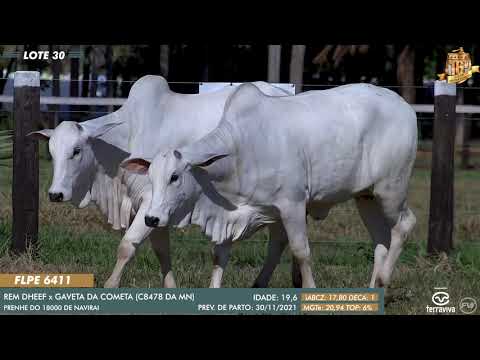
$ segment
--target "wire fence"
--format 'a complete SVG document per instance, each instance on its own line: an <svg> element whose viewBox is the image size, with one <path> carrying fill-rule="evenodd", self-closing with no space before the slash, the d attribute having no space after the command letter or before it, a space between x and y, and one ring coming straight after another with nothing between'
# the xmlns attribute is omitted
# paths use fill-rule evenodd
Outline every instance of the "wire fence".
<svg viewBox="0 0 480 360"><path fill-rule="evenodd" d="M53 116L57 123L67 120L76 121L81 121L88 120L95 116L102 116L117 109L124 104L127 98L119 97L91 96L81 97L55 96L41 96L41 112L47 116ZM430 139L433 135L434 106L431 104L412 104L412 106L418 114L417 118L419 125L419 133L421 139ZM480 137L480 105L472 105L458 104L456 110L458 114L464 114L463 120L469 124L470 139ZM108 79L67 79L63 78L49 79L44 78L40 81L47 82L86 82L90 83L94 82L101 83L124 82L132 84L138 80ZM0 116L5 115L4 118L12 111L13 95L0 95ZM397 89L406 88L427 89L433 93L433 82L429 85L410 85L405 86L397 85L381 85L384 87ZM308 84L303 84L304 89L309 87L316 88L331 88L345 84ZM201 81L167 81L171 85L176 84L199 85L205 83ZM463 89L476 90L480 90L480 87L463 87ZM1 77L0 80L13 80L13 76L8 77Z"/></svg>
<svg viewBox="0 0 480 360"><path fill-rule="evenodd" d="M141 77L127 80L120 77L116 79L97 78L97 79L90 78L86 79L78 78L80 79L62 78L41 78L39 82L78 82L101 83L135 83ZM405 88L412 89L433 89L435 80L425 80L423 85L396 85L380 84L373 82L369 84L377 85L384 88L399 89ZM290 84L309 88L312 87L336 87L346 85L349 83L330 83L326 84L298 82L289 81ZM211 80L207 81L167 81L167 83L171 85L199 85L216 81ZM467 84L463 84L457 89L468 90L480 90L480 86L471 86ZM242 82L244 81L234 80L229 81L221 80L221 82L233 84L235 83ZM13 81L13 76L7 77L0 77L0 80L8 81L9 80ZM369 82L363 82L367 84Z"/></svg>
<svg viewBox="0 0 480 360"><path fill-rule="evenodd" d="M126 99L121 97L92 96L91 88L92 84L100 85L105 84L110 88L114 85L122 86L122 84L127 84L126 89L138 80L114 79L68 79L62 78L50 79L42 78L41 83L50 87L56 82L64 84L72 83L80 85L88 84L87 92L89 96L85 97L71 98L63 97L63 103L52 97L42 96L41 102L43 106L41 112L48 116L57 116L58 121L70 120L70 113L73 117L88 116L98 116L109 113L117 106L121 106ZM309 243L316 246L344 246L371 247L372 242L367 240L342 240L313 240ZM414 89L425 98L433 100L433 83L422 85L380 85L384 87L397 91L404 89ZM413 104L419 115L417 118L420 124L433 122L434 117L422 114L433 114L433 104ZM474 115L480 113L480 106L470 105L462 105L457 107L457 112L470 114L464 119L475 124L480 118ZM337 87L346 84L327 84L295 83L294 85L301 85L304 91L318 89L325 89ZM354 207L350 205L335 208L329 215L342 214L346 217L351 217L358 213ZM205 83L201 81L169 81L169 85L189 85L193 87ZM464 210L457 212L457 216L480 215L478 211ZM480 87L466 86L461 88L472 94L480 89ZM245 241L253 243L265 243L268 239L261 237ZM415 209L415 213L421 216L428 215L428 209ZM14 98L10 97L4 100L0 99L0 103L12 103ZM0 112L8 115L12 110L0 109ZM407 242L406 247L417 246L414 242ZM180 239L186 241L188 236L181 236ZM68 108L57 108L53 106L68 106ZM0 80L12 80L11 76ZM78 109L87 106L91 107L88 109ZM83 89L79 89L80 94L84 93ZM111 108L104 109L107 105ZM480 245L479 241L474 245Z"/></svg>
<svg viewBox="0 0 480 360"><path fill-rule="evenodd" d="M42 106L41 113L50 116L58 115L58 120L61 121L71 118L65 117L70 114L74 115L83 116L93 115L98 116L109 113L123 104L126 99L117 97L113 98L92 96L90 97L63 97L41 96L41 102ZM412 104L418 115L417 119L421 128L425 124L432 124L434 119L433 112L433 104ZM477 123L480 118L480 105L457 105L457 113L469 114L463 119L472 123ZM319 240L321 241L314 240L309 243L316 245L326 245L371 246L371 241L365 240ZM104 80L82 79L41 79L42 82L50 82L57 81L66 82L129 83L133 83L138 80ZM337 214L341 214L344 216L354 216L358 214L355 208L351 204L347 207L337 207L332 211L330 216ZM407 86L392 85L388 86L382 85L382 87L395 89L408 88L425 89L433 92L433 82L432 85L416 86L417 85ZM302 84L304 90L310 88L330 88L346 84ZM480 215L479 211L464 209L456 212L456 216L475 216ZM206 82L198 81L169 81L168 84L191 85L200 85ZM0 95L0 103L9 104L13 103L13 97L6 95ZM428 217L429 212L428 209L415 209L415 213L423 217ZM10 115L13 109L0 108L0 114ZM268 238L254 238L246 242L266 242ZM424 143L420 142L419 150L428 149L428 142ZM480 87L464 87L465 90L480 90ZM13 78L0 78L0 80L8 80ZM77 109L80 107L90 107L85 109ZM414 246L410 242L406 246ZM480 246L480 241L474 244ZM459 147L457 150L464 149Z"/></svg>
<svg viewBox="0 0 480 360"><path fill-rule="evenodd" d="M58 83L70 83L74 82L81 83L88 82L86 83L106 84L123 84L121 83L132 84L137 82L139 78L135 78L131 80L124 79L120 77L116 79L96 78L98 79L90 78L86 79L78 78L80 79L62 78L41 78L39 82L44 83L54 82ZM431 91L433 95L434 84L434 80L426 80L423 85L393 85L372 83L372 84L391 89L422 89ZM301 86L305 89L314 88L331 88L346 85L349 83L326 83L328 84L296 82L288 81L293 86ZM170 85L200 85L214 81L212 80L207 82L203 81L166 81ZM467 91L473 90L478 91L480 87L476 86L470 86L467 84L458 88ZM0 81L13 81L13 72L11 77L0 77ZM233 84L239 82L238 80L234 81L229 81L221 80L221 82Z"/></svg>
<svg viewBox="0 0 480 360"><path fill-rule="evenodd" d="M52 78L40 78L41 82L51 81L62 82L98 82L102 83L106 82L113 83L134 83L139 79L127 80L121 78L113 79L94 79L90 78L88 79ZM427 89L433 88L435 79L425 81L426 85L397 85L377 84L380 86L386 88L404 88ZM304 87L336 87L346 85L348 83L341 83L335 84L331 83L327 84L310 83L298 82L288 82L294 85L300 85ZM166 81L170 84L197 85L208 83L205 81ZM480 87L476 86L469 86L468 84L464 84L460 89L467 90L480 90ZM223 80L219 82L231 83L231 84L240 82L238 80L226 81ZM13 80L13 76L8 77L0 77L0 80Z"/></svg>
<svg viewBox="0 0 480 360"><path fill-rule="evenodd" d="M57 97L49 96L41 96L41 112L47 116L53 116L57 123L67 120L76 121L81 121L88 120L95 116L102 116L117 109L125 103L126 97L120 97L93 96L89 89L86 96L71 97L67 96L61 96ZM432 102L426 104L412 104L412 106L418 114L417 118L419 125L419 133L421 139L430 139L433 135L434 106ZM472 105L458 104L456 110L458 114L463 114L463 121L469 124L469 136L472 140L480 136L480 105ZM124 83L133 84L139 79L125 80L120 78L114 79L71 79L59 77L61 78L44 78L40 80L45 83L61 82L64 83L72 82L83 83L115 83L119 84ZM433 103L433 94L434 82L432 81L422 85L382 85L382 87L394 89L411 88L428 90L431 94L431 99ZM0 116L3 114L7 116L12 109L13 95L0 95ZM346 84L320 84L304 83L302 85L304 90L311 88L330 88L340 86ZM206 83L202 81L166 81L171 85L200 85ZM461 89L470 90L480 90L480 87L469 86L465 86ZM13 80L13 76L0 77L0 80ZM70 89L65 89L64 94L67 90L68 94Z"/></svg>

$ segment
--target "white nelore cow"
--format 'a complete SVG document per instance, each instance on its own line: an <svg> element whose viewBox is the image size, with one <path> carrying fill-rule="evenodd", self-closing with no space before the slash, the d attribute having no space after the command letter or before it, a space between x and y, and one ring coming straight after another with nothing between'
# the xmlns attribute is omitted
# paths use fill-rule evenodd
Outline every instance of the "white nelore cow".
<svg viewBox="0 0 480 360"><path fill-rule="evenodd" d="M36 137L49 140L49 148L53 161L53 179L49 191L50 201L70 201L75 205L82 208L93 202L97 204L114 229L127 229L118 248L117 261L110 278L105 282L105 287L118 287L124 267L134 257L136 248L149 236L153 248L160 261L165 287L175 287L169 251L169 234L167 228L153 230L145 225L144 216L150 203L151 187L148 177L129 172L119 167L119 164L131 154L140 154L146 157L153 157L159 150L183 146L200 138L215 128L220 122L226 100L233 91L232 86L213 93L189 95L176 93L170 90L165 79L159 76L145 76L138 80L132 87L127 100L121 108L108 115L80 123L68 121L63 122L54 129L48 129L31 133ZM255 82L256 86L267 94L274 96L287 96L288 92L263 82ZM266 268L262 274L271 274L274 270Z"/></svg>
<svg viewBox="0 0 480 360"><path fill-rule="evenodd" d="M354 198L361 216L374 242L375 248L374 266L370 287L389 285L392 272L405 240L416 222L416 218L406 203L408 183L416 154L417 140L416 112L399 96L390 90L366 84L353 84L322 91L309 91L293 97L276 98L264 95L248 83L239 87L227 102L222 120L217 128L195 143L157 154L150 165L141 159L129 161L144 167L149 166L148 172L153 186L152 202L145 221L151 226L182 225L188 223L199 224L218 246L222 245L226 250L217 261L223 269L217 269L217 286L219 284L232 242L250 236L265 224L280 237L272 254L280 255L287 242L300 267L303 287L316 287L311 269L310 252L306 228L307 213L316 219L324 219L335 204Z"/></svg>

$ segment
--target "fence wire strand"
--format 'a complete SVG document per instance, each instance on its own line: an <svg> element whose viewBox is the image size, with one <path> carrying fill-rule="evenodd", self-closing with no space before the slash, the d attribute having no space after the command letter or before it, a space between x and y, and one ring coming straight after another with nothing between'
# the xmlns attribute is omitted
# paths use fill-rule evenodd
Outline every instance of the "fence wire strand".
<svg viewBox="0 0 480 360"><path fill-rule="evenodd" d="M138 79L133 80L115 79L68 79L57 78L53 79L40 79L40 81L45 81L70 82L96 82L103 83L107 82L118 83L135 83ZM434 80L432 80L430 85L383 85L374 83L366 82L359 82L362 83L376 85L381 87L390 88L400 88L433 89ZM331 84L312 84L296 82L289 82L289 84L298 85L305 87L336 87L346 85L349 83ZM168 84L198 85L211 82L201 81L167 81ZM467 90L480 90L480 87L470 86L465 86L460 89ZM0 77L0 80L13 80L13 77ZM220 81L222 82L231 84L240 82L242 81Z"/></svg>

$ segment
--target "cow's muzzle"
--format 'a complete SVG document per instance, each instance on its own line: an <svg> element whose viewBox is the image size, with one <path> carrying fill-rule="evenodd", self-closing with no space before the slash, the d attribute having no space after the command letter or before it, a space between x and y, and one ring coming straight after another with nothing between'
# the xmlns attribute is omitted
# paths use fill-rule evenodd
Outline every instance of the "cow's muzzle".
<svg viewBox="0 0 480 360"><path fill-rule="evenodd" d="M150 216L145 216L145 222L146 226L151 227L157 227L160 221L158 217Z"/></svg>
<svg viewBox="0 0 480 360"><path fill-rule="evenodd" d="M63 193L59 192L61 193L49 193L49 198L51 202L59 202L63 201L64 195L63 197Z"/></svg>

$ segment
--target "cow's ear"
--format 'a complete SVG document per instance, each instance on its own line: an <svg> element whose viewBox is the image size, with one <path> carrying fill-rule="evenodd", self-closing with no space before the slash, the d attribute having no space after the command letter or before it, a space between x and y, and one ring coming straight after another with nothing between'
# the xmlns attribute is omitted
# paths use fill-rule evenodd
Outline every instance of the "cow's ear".
<svg viewBox="0 0 480 360"><path fill-rule="evenodd" d="M47 142L52 135L54 130L50 129L45 129L38 131L30 132L27 136L37 140L47 140Z"/></svg>
<svg viewBox="0 0 480 360"><path fill-rule="evenodd" d="M212 153L191 155L187 153L182 154L179 150L175 150L174 153L176 157L180 159L183 158L186 163L192 166L202 167L206 167L223 158L228 156L230 154L218 154Z"/></svg>
<svg viewBox="0 0 480 360"><path fill-rule="evenodd" d="M141 174L146 174L148 170L151 163L150 161L140 158L131 158L133 159L128 159L122 162L120 165L122 168L134 173Z"/></svg>
<svg viewBox="0 0 480 360"><path fill-rule="evenodd" d="M121 124L121 122L115 121L116 122L112 122L99 125L101 126L96 127L80 124L79 125L80 129L86 132L86 135L91 138L97 138L103 135L107 132L111 130L113 128Z"/></svg>

